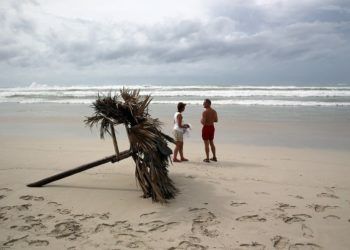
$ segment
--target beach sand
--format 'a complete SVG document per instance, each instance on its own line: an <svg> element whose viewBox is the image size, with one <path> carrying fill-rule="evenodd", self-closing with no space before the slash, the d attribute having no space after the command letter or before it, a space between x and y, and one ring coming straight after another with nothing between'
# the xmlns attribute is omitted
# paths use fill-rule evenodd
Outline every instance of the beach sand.
<svg viewBox="0 0 350 250"><path fill-rule="evenodd" d="M1 117L0 154L0 249L184 249L350 249L350 153L346 148L338 149L323 147L310 147L271 145L267 143L229 143L223 139L217 140L218 162L204 163L203 145L194 134L199 132L199 126L193 130L190 138L185 138L185 154L191 161L183 163L175 163L169 167L169 174L180 191L176 198L163 205L141 197L142 191L137 187L134 174L135 168L132 160L128 159L118 163L104 165L50 184L41 188L27 188L26 184L91 161L113 154L113 146L109 138L104 141L99 140L96 135L80 134L74 137L74 132L84 128L76 117L63 117L50 114L43 117L31 117L30 122L24 115L12 117L8 114ZM233 130L230 123L221 118L220 130L232 133L256 126L256 121L238 120ZM121 150L129 148L127 142L122 136L119 141ZM288 130L291 138L296 128L281 121ZM25 130L24 120L31 129ZM219 138L226 137L217 130ZM193 123L197 117L188 117ZM268 134L273 142L277 138Z"/></svg>

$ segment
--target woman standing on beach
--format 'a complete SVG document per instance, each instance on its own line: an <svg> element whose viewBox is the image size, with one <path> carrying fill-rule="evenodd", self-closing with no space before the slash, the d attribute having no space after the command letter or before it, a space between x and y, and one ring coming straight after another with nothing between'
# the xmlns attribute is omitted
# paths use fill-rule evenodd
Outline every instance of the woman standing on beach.
<svg viewBox="0 0 350 250"><path fill-rule="evenodd" d="M182 112L184 112L186 104L181 102L179 102L177 106L177 110L178 110L174 115L174 124L173 133L176 143L175 150L174 148L174 153L173 162L189 161L183 155L183 135L185 131L190 126L187 124L183 124L183 119ZM180 156L180 160L176 158L179 152Z"/></svg>

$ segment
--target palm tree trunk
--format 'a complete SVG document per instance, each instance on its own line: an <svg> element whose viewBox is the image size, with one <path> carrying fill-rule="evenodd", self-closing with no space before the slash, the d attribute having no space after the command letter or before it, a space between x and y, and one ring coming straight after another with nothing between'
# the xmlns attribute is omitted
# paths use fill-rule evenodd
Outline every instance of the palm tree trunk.
<svg viewBox="0 0 350 250"><path fill-rule="evenodd" d="M109 156L99 160L85 164L80 166L63 172L43 179L33 183L28 184L27 186L30 187L40 187L52 182L59 180L78 173L106 163L110 162L114 163L124 159L130 157L132 153L131 152L130 150L128 150L120 152L118 156L114 155Z"/></svg>

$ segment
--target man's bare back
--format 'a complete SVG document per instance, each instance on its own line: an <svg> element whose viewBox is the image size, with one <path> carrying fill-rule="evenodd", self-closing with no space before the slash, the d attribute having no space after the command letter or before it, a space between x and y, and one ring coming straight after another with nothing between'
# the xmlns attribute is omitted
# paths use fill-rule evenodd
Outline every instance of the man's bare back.
<svg viewBox="0 0 350 250"><path fill-rule="evenodd" d="M207 107L205 111L202 114L202 121L201 121L203 125L212 125L216 122L218 122L218 119L217 112L213 109L211 107Z"/></svg>

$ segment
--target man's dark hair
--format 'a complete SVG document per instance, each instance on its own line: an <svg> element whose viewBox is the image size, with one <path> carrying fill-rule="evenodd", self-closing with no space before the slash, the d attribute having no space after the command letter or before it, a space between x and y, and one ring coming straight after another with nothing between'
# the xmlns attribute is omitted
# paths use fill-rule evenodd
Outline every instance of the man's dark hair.
<svg viewBox="0 0 350 250"><path fill-rule="evenodd" d="M178 112L182 112L184 109L186 105L185 103L181 102L179 102L177 106L177 108Z"/></svg>
<svg viewBox="0 0 350 250"><path fill-rule="evenodd" d="M211 105L211 101L212 100L208 99L203 100L206 102L204 103L209 103L207 104Z"/></svg>

